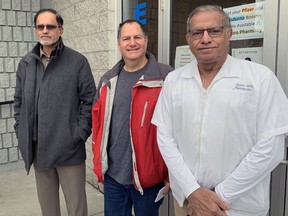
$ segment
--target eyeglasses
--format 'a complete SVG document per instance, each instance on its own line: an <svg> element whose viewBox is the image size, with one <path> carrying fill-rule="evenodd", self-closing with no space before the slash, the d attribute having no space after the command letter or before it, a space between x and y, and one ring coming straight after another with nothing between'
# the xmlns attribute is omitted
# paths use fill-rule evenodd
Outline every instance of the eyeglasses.
<svg viewBox="0 0 288 216"><path fill-rule="evenodd" d="M209 35L209 36L213 38L221 36L223 32L224 26L219 26L221 27L217 27L202 29L192 29L187 32L187 34L188 32L191 38L196 40L197 39L201 39L203 36L206 30Z"/></svg>
<svg viewBox="0 0 288 216"><path fill-rule="evenodd" d="M47 30L53 30L57 28L58 27L62 27L60 26L50 24L46 25L40 24L41 25L36 25L35 27L36 29L41 31L44 30L45 26Z"/></svg>

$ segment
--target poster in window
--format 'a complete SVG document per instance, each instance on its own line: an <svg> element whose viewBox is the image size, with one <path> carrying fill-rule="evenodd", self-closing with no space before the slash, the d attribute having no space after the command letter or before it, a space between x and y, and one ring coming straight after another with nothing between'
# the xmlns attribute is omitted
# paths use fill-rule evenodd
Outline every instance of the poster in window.
<svg viewBox="0 0 288 216"><path fill-rule="evenodd" d="M229 15L231 24L232 25L233 33L231 40L241 40L250 39L263 38L264 32L264 2L258 2L254 3L248 4L232 7L222 9Z"/></svg>
<svg viewBox="0 0 288 216"><path fill-rule="evenodd" d="M242 48L232 49L232 56L236 57L237 58L243 59L254 62L261 64L263 64L262 60L263 58L263 47L250 47L248 48Z"/></svg>
<svg viewBox="0 0 288 216"><path fill-rule="evenodd" d="M189 45L182 45L184 46L180 46L176 47L175 64L175 69L176 69L183 66L188 63L189 63L194 59L195 59L194 55L192 54L190 50Z"/></svg>

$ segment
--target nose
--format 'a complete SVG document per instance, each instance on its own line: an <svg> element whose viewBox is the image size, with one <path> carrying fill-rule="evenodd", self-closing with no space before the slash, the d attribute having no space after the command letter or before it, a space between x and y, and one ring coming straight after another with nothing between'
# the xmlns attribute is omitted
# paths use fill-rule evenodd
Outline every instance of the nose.
<svg viewBox="0 0 288 216"><path fill-rule="evenodd" d="M136 44L136 41L132 36L129 42L129 45L133 45L132 46Z"/></svg>
<svg viewBox="0 0 288 216"><path fill-rule="evenodd" d="M202 43L208 43L212 41L212 39L207 30L206 28L203 33L203 35L201 39Z"/></svg>
<svg viewBox="0 0 288 216"><path fill-rule="evenodd" d="M44 33L48 33L49 32L46 26L45 26L43 30L41 31Z"/></svg>

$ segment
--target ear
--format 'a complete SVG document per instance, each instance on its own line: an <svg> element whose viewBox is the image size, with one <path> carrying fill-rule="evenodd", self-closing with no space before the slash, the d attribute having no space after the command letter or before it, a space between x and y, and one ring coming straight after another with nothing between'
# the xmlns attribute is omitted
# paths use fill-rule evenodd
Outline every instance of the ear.
<svg viewBox="0 0 288 216"><path fill-rule="evenodd" d="M229 28L227 33L228 35L229 40L230 40L233 34L233 32L232 28Z"/></svg>
<svg viewBox="0 0 288 216"><path fill-rule="evenodd" d="M146 46L148 46L148 36L147 35L145 36Z"/></svg>
<svg viewBox="0 0 288 216"><path fill-rule="evenodd" d="M186 36L186 41L190 46L191 39L188 33L186 33L185 38Z"/></svg>
<svg viewBox="0 0 288 216"><path fill-rule="evenodd" d="M64 30L63 26L61 27L59 27L60 33L60 35L62 35Z"/></svg>

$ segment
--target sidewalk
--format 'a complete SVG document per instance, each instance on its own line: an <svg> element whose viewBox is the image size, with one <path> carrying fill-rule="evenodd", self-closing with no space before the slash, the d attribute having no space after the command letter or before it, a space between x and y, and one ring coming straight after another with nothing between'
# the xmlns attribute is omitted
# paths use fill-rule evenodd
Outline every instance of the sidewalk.
<svg viewBox="0 0 288 216"><path fill-rule="evenodd" d="M28 176L23 168L22 170L11 171L4 173L0 173L0 216L41 216L40 208L37 197L35 181L33 168ZM89 216L104 216L104 199L103 194L93 187L88 183L86 183L86 187L88 207L88 212ZM61 216L68 216L65 203L64 197L60 189L61 199Z"/></svg>

